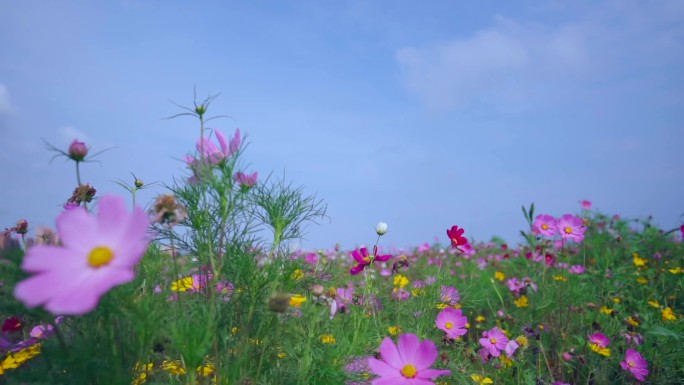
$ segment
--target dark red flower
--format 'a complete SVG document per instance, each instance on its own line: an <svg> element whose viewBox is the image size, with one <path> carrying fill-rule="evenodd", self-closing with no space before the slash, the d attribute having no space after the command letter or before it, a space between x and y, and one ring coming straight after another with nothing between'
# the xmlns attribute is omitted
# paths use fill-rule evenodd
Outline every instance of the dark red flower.
<svg viewBox="0 0 684 385"><path fill-rule="evenodd" d="M5 320L3 324L1 329L3 333L20 331L23 325L22 321L20 318L16 317L13 316Z"/></svg>
<svg viewBox="0 0 684 385"><path fill-rule="evenodd" d="M468 241L463 235L465 230L456 226L452 226L451 230L447 230L447 235L451 241L451 246L460 250L459 246L462 246L468 243Z"/></svg>

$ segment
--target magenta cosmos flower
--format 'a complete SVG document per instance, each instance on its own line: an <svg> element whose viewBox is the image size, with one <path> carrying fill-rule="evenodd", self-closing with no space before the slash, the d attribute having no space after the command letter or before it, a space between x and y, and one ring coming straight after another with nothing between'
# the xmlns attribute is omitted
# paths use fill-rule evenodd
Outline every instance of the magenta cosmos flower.
<svg viewBox="0 0 684 385"><path fill-rule="evenodd" d="M621 367L625 370L629 371L638 381L644 381L649 372L648 369L648 364L647 360L642 357L639 352L633 349L628 349L625 354L625 360L620 362Z"/></svg>
<svg viewBox="0 0 684 385"><path fill-rule="evenodd" d="M356 260L357 264L353 266L350 270L350 275L356 275L358 274L375 261L385 261L389 260L393 256L389 255L383 255L381 256L377 255L378 250L376 245L371 256L366 248L361 248L360 251L355 249L352 253L353 258Z"/></svg>
<svg viewBox="0 0 684 385"><path fill-rule="evenodd" d="M541 214L536 217L532 227L533 234L537 235L541 235L551 237L558 231L557 220L553 216L545 214Z"/></svg>
<svg viewBox="0 0 684 385"><path fill-rule="evenodd" d="M438 355L437 349L434 343L427 339L421 342L415 334L401 334L396 346L388 336L381 342L380 350L381 360L372 357L368 358L368 363L372 372L380 377L371 381L371 385L434 385L433 379L439 376L444 376L452 374L449 370L430 369L436 360Z"/></svg>
<svg viewBox="0 0 684 385"><path fill-rule="evenodd" d="M452 247L461 250L461 246L468 244L467 238L463 237L465 230L456 226L452 226L452 228L447 230L447 235L451 242Z"/></svg>
<svg viewBox="0 0 684 385"><path fill-rule="evenodd" d="M144 211L137 206L131 214L127 209L123 197L105 196L100 199L98 216L94 216L81 207L62 212L57 218L56 223L58 234L64 246L60 247L44 245L36 245L28 250L21 267L34 275L17 284L14 295L28 307L43 305L50 313L64 315L80 315L92 311L96 306L101 296L114 287L132 281L135 275L133 268L139 261L147 248L149 240L147 233L149 221Z"/></svg>
<svg viewBox="0 0 684 385"><path fill-rule="evenodd" d="M197 143L197 151L201 154L208 164L212 165L216 165L222 162L228 158L238 150L240 145L240 133L238 128L229 143L221 131L218 130L214 130L217 139L219 143L220 148L215 145L212 141L207 138L200 139Z"/></svg>
<svg viewBox="0 0 684 385"><path fill-rule="evenodd" d="M497 327L495 327L490 330L483 332L483 337L479 341L482 346L493 356L496 357L500 356L501 351L505 349L508 342L508 339L504 333Z"/></svg>
<svg viewBox="0 0 684 385"><path fill-rule="evenodd" d="M575 216L571 214L566 214L557 220L557 224L560 235L562 239L567 240L571 240L577 242L582 242L584 238L585 228L583 221L580 217Z"/></svg>
<svg viewBox="0 0 684 385"><path fill-rule="evenodd" d="M445 308L436 316L436 326L441 330L445 332L448 338L455 339L467 333L466 325L467 323L467 317L463 316L461 309Z"/></svg>

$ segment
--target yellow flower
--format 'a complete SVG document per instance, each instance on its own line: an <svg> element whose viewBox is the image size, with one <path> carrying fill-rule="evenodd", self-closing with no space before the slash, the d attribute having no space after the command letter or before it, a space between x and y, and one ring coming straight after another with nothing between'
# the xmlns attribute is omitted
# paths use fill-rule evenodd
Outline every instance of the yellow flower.
<svg viewBox="0 0 684 385"><path fill-rule="evenodd" d="M2 372L7 369L15 369L17 368L27 361L40 354L41 350L41 345L42 344L38 343L28 347L20 350L14 353L9 353L0 363L0 369Z"/></svg>
<svg viewBox="0 0 684 385"><path fill-rule="evenodd" d="M171 290L174 291L178 291L183 292L193 288L193 281L192 277L186 277L179 280L172 282L171 286Z"/></svg>
<svg viewBox="0 0 684 385"><path fill-rule="evenodd" d="M472 374L474 375L471 375L471 379L476 382L476 383L481 385L488 384L493 384L493 383L492 379L488 377L482 376L476 374Z"/></svg>
<svg viewBox="0 0 684 385"><path fill-rule="evenodd" d="M296 307L301 307L302 304L308 300L305 296L298 294L294 294L296 295L291 296L289 303L291 306Z"/></svg>
<svg viewBox="0 0 684 385"><path fill-rule="evenodd" d="M485 321L487 319L484 316L480 315L478 315L475 320L477 321L475 322L481 323Z"/></svg>
<svg viewBox="0 0 684 385"><path fill-rule="evenodd" d="M186 373L185 369L182 365L180 361L170 361L164 360L162 363L162 370L163 370L175 375L181 375Z"/></svg>
<svg viewBox="0 0 684 385"><path fill-rule="evenodd" d="M675 315L673 311L670 307L666 307L662 312L662 316L663 320L674 321L678 320L677 319L677 316Z"/></svg>
<svg viewBox="0 0 684 385"><path fill-rule="evenodd" d="M138 374L132 382L132 385L141 385L147 383L148 372L152 371L154 365L153 363L141 364L141 362L137 362L134 367L134 372Z"/></svg>
<svg viewBox="0 0 684 385"><path fill-rule="evenodd" d="M416 297L424 295L425 291L423 288L416 288L411 291L412 295Z"/></svg>
<svg viewBox="0 0 684 385"><path fill-rule="evenodd" d="M449 304L445 303L439 303L435 306L439 309L443 309L449 307Z"/></svg>
<svg viewBox="0 0 684 385"><path fill-rule="evenodd" d="M393 282L395 287L404 288L409 283L409 279L406 277L400 274L399 274L395 276Z"/></svg>
<svg viewBox="0 0 684 385"><path fill-rule="evenodd" d="M646 259L640 258L638 253L634 252L636 253L633 253L633 263L636 267L640 267L645 266L648 261Z"/></svg>
<svg viewBox="0 0 684 385"><path fill-rule="evenodd" d="M277 352L277 357L280 359L284 359L287 355L287 354L283 352L279 352L278 354Z"/></svg>
<svg viewBox="0 0 684 385"><path fill-rule="evenodd" d="M230 331L232 335L236 335L239 331L240 329L237 327L232 327Z"/></svg>
<svg viewBox="0 0 684 385"><path fill-rule="evenodd" d="M613 315L614 311L613 309L609 308L606 306L602 306L599 310L600 313L608 315Z"/></svg>
<svg viewBox="0 0 684 385"><path fill-rule="evenodd" d="M651 306L655 308L660 308L660 305L658 301L656 300L650 300L649 299L648 304Z"/></svg>
<svg viewBox="0 0 684 385"><path fill-rule="evenodd" d="M514 301L514 304L519 308L528 307L529 303L528 298L524 295L521 296L521 297Z"/></svg>
<svg viewBox="0 0 684 385"><path fill-rule="evenodd" d="M635 279L637 280L636 281L641 284L647 284L649 282L648 279L647 279L643 277L639 277Z"/></svg>
<svg viewBox="0 0 684 385"><path fill-rule="evenodd" d="M388 332L392 335L396 335L402 330L397 326L391 326L389 327L388 328Z"/></svg>
<svg viewBox="0 0 684 385"><path fill-rule="evenodd" d="M495 273L495 278L500 281L503 281L505 278L505 274L503 272L499 271L498 271L496 272Z"/></svg>
<svg viewBox="0 0 684 385"><path fill-rule="evenodd" d="M295 280L299 280L303 278L304 278L304 273L299 269L295 269L291 275L291 279Z"/></svg>
<svg viewBox="0 0 684 385"><path fill-rule="evenodd" d="M626 322L635 327L639 326L639 323L634 317L630 316L626 318Z"/></svg>
<svg viewBox="0 0 684 385"><path fill-rule="evenodd" d="M602 347L594 343L590 343L589 345L592 351L593 351L603 356L607 357L611 356L611 352L610 348L604 347Z"/></svg>
<svg viewBox="0 0 684 385"><path fill-rule="evenodd" d="M212 363L208 363L202 366L201 364L197 369L197 372L203 377L207 377L212 375L215 371L215 367Z"/></svg>
<svg viewBox="0 0 684 385"><path fill-rule="evenodd" d="M682 273L683 270L682 267L675 267L677 268L668 269L669 272L673 274L677 274Z"/></svg>
<svg viewBox="0 0 684 385"><path fill-rule="evenodd" d="M557 281L561 281L565 282L569 280L565 276L559 275L555 275L554 274L553 279Z"/></svg>
<svg viewBox="0 0 684 385"><path fill-rule="evenodd" d="M621 302L621 298L617 297L615 297L611 300L615 303L619 303Z"/></svg>
<svg viewBox="0 0 684 385"><path fill-rule="evenodd" d="M334 344L336 343L336 339L335 338L332 334L325 334L320 337L322 343L325 344Z"/></svg>
<svg viewBox="0 0 684 385"><path fill-rule="evenodd" d="M504 354L501 354L499 358L501 362L501 367L504 368L510 367L513 366L513 361Z"/></svg>
<svg viewBox="0 0 684 385"><path fill-rule="evenodd" d="M519 345L521 347L527 346L528 344L528 339L526 336L522 335L519 336L515 338L516 341Z"/></svg>

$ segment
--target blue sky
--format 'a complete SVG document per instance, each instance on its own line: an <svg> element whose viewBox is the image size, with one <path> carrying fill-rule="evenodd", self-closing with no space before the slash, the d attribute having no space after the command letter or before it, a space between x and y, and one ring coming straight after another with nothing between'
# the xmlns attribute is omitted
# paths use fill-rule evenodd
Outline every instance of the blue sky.
<svg viewBox="0 0 684 385"><path fill-rule="evenodd" d="M221 92L209 111L234 117L210 125L228 133L239 127L248 137L248 171L284 176L327 202L329 219L309 227L303 248L332 247L337 241L347 248L374 241L374 227L379 220L388 222L390 231L383 241L386 245L412 246L438 237L446 243L445 230L455 224L465 227L467 235L483 241L496 234L515 244L525 224L520 207L534 201L539 211L555 215L579 211L579 199L590 199L601 212L635 218L653 215L657 224L669 229L684 222L684 71L684 3L680 1L436 1L419 3L412 1L252 1L0 1L0 227L9 227L22 217L33 225L50 225L75 186L73 164L50 160L41 138L65 149L74 137L87 142L94 150L117 146L99 157L102 163L84 165L84 180L94 185L100 194L125 192L111 180L126 179L131 171L143 180L168 182L185 172L181 158L194 147L198 129L191 119L162 120L179 111L170 101L190 105L194 86L200 96ZM139 200L149 203L163 188L143 190Z"/></svg>

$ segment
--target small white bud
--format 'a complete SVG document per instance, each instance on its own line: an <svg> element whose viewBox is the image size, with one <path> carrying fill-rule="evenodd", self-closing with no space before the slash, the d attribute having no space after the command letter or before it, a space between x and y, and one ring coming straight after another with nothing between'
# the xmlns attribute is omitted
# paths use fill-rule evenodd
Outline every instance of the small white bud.
<svg viewBox="0 0 684 385"><path fill-rule="evenodd" d="M376 227L376 233L380 236L386 234L387 230L387 224L383 222L379 222Z"/></svg>

